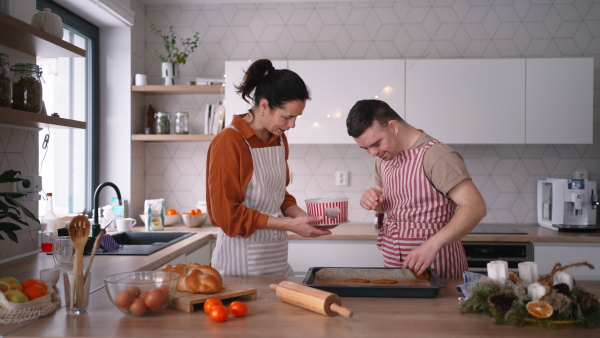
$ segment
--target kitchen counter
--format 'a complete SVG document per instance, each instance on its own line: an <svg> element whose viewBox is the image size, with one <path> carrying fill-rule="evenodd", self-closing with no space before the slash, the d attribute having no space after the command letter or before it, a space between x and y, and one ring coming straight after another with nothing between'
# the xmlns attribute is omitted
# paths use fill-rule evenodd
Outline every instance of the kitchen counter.
<svg viewBox="0 0 600 338"><path fill-rule="evenodd" d="M280 302L268 288L269 284L285 280L290 280L300 283L302 278L254 277L226 277L226 282L254 287L258 290L258 301L249 301L250 313L246 318L230 318L226 323L214 323L202 312L186 313L170 309L159 317L143 318L133 318L122 315L110 302L103 286L103 278L108 275L121 272L157 269L177 257L199 248L216 237L216 228L208 225L193 229L179 225L165 228L165 231L191 231L197 234L148 256L96 256L92 269L90 308L86 316L67 316L63 307L56 312L29 324L0 325L0 337L10 332L10 336L139 336L154 335L159 329L170 335L180 332L185 335L189 330L217 335L263 336L265 327L272 328L275 335L311 334L321 336L331 333L355 336L362 336L375 333L397 335L397 327L409 327L412 332L406 331L409 336L436 336L449 334L448 328L452 327L451 336L507 336L524 335L549 337L563 335L567 331L587 335L588 329L570 326L554 331L531 325L521 328L493 325L488 317L476 314L461 314L457 309L457 293L454 286L462 280L445 280L447 287L442 289L437 298L429 299L343 298L343 304L355 312L354 318L327 317ZM600 243L600 233L561 233L535 226L512 226L516 229L526 231L527 235L468 234L463 241L501 241L581 243ZM38 277L38 270L55 266L51 255L40 253L5 263L0 265L1 275L15 277L20 280ZM322 237L317 240L376 240L376 232L371 224L346 224L332 230L333 235ZM600 297L600 281L579 281L580 285ZM60 297L64 299L61 285L62 277L58 284ZM290 239L304 239L294 234L290 234ZM61 266L61 270L68 271L70 266ZM144 231L143 227L135 227L134 231ZM84 260L86 265L90 256L85 256Z"/></svg>

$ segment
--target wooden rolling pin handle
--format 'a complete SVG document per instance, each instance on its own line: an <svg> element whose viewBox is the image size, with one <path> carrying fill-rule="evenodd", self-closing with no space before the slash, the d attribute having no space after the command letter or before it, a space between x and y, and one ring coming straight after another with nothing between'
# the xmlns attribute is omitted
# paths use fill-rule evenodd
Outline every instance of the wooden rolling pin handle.
<svg viewBox="0 0 600 338"><path fill-rule="evenodd" d="M345 317L350 318L353 316L353 312L347 308L346 308L335 303L332 303L330 307L331 310Z"/></svg>

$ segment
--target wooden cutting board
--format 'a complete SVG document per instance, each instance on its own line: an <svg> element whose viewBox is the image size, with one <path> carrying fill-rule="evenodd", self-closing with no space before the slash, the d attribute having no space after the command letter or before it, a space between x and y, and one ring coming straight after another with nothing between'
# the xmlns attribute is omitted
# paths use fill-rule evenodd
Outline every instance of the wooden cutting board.
<svg viewBox="0 0 600 338"><path fill-rule="evenodd" d="M218 298L222 300L237 297L241 297L248 300L257 300L257 290L246 286L226 283L224 283L220 292L211 294L194 294L186 292L177 291L169 306L171 308L186 312L192 312L200 310L203 310L203 305L197 305L202 304L209 298Z"/></svg>

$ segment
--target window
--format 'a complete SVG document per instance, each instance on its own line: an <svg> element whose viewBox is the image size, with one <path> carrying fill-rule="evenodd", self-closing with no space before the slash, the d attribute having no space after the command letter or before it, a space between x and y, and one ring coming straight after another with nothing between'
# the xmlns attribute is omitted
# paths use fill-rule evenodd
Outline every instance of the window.
<svg viewBox="0 0 600 338"><path fill-rule="evenodd" d="M58 128L42 129L39 136L39 172L43 179L43 193L53 192L53 208L57 215L72 213L80 213L84 210L91 210L93 189L98 183L97 163L98 155L98 83L98 28L63 8L48 0L37 0L37 10L50 9L62 18L64 29L63 40L85 50L87 54L86 58L76 57L37 58L36 62L42 69L44 103L48 115L56 113L65 118L87 122L87 129ZM45 203L41 202L40 207L40 215L44 215Z"/></svg>

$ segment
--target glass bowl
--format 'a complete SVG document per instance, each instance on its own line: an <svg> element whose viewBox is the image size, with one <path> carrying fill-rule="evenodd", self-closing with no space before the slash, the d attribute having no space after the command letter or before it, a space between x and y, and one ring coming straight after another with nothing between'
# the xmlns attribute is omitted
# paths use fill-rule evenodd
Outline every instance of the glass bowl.
<svg viewBox="0 0 600 338"><path fill-rule="evenodd" d="M160 314L169 304L176 292L177 283L180 277L178 274L172 272L158 271L140 271L136 272L130 272L120 273L108 276L104 280L106 291L113 305L124 314L135 317L145 317Z"/></svg>

